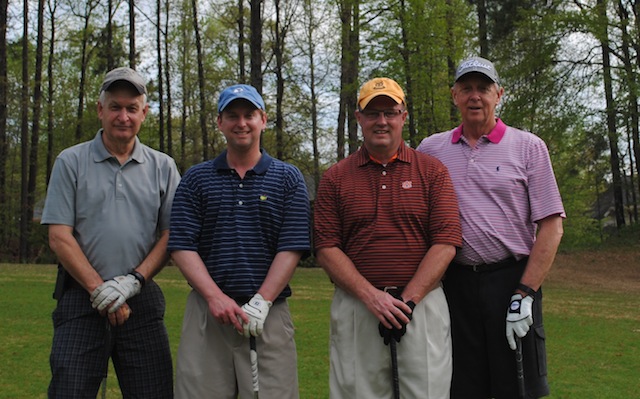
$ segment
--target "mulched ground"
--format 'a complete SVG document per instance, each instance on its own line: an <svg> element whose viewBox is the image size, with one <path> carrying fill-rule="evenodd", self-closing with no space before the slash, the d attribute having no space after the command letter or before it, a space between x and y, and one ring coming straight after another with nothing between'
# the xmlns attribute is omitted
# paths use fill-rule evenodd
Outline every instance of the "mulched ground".
<svg viewBox="0 0 640 399"><path fill-rule="evenodd" d="M640 248L629 248L625 249L600 251L583 251L576 253L559 253L544 284L553 285L560 285L568 288L595 289L599 290L632 293L636 295L640 292Z"/></svg>

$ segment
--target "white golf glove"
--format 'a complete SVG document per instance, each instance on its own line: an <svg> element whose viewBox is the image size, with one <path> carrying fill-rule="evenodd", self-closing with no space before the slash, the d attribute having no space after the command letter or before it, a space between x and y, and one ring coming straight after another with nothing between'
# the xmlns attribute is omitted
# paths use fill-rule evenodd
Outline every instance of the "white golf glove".
<svg viewBox="0 0 640 399"><path fill-rule="evenodd" d="M112 305L108 310L109 313L113 313L117 311L119 307L123 305L128 299L138 294L141 289L141 283L131 274L113 277L114 279L106 281L94 290L91 295L90 298L93 308L101 311L108 307L111 303Z"/></svg>
<svg viewBox="0 0 640 399"><path fill-rule="evenodd" d="M269 310L273 303L264 299L261 294L257 293L251 298L251 300L242 306L242 308L249 318L249 323L243 323L244 335L245 337L258 336L262 334L265 321L268 315Z"/></svg>
<svg viewBox="0 0 640 399"><path fill-rule="evenodd" d="M512 350L516 349L515 335L520 338L524 337L528 332L533 323L532 306L534 298L530 295L523 298L521 294L512 295L506 318L506 335L509 345Z"/></svg>

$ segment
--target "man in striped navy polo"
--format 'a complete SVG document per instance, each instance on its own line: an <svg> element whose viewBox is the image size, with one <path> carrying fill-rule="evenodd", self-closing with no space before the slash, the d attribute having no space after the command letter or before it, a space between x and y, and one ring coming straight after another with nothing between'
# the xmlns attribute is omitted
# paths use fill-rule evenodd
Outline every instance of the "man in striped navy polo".
<svg viewBox="0 0 640 399"><path fill-rule="evenodd" d="M362 399L389 398L398 393L405 398L442 399L448 398L451 376L451 348L449 311L440 280L461 241L459 214L454 190L446 168L436 158L422 154L407 146L402 139L402 130L407 114L404 92L396 82L387 78L374 78L364 84L360 90L356 115L365 142L360 149L325 172L320 183L314 207L314 243L318 261L336 285L331 308L330 375L331 399ZM394 383L395 370L391 362L396 347L398 384Z"/></svg>
<svg viewBox="0 0 640 399"><path fill-rule="evenodd" d="M460 111L463 123L454 129L425 138L417 150L438 157L449 169L460 204L463 239L463 246L448 269L444 285L451 311L454 354L454 368L451 398L517 398L519 389L514 352L517 339L522 338L527 399L548 395L549 390L546 375L545 339L542 321L542 294L540 287L553 262L563 232L562 223L565 214L545 142L535 135L506 125L494 114L504 92L493 63L480 57L473 57L459 64L451 91L454 103Z"/></svg>
<svg viewBox="0 0 640 399"><path fill-rule="evenodd" d="M289 283L299 260L310 251L310 210L307 190L302 174L296 167L271 157L260 146L260 137L266 126L267 118L264 101L255 88L247 85L234 85L222 91L218 104L217 125L227 141L226 150L215 158L195 166L187 171L176 192L171 218L171 232L168 247L172 257L193 289L188 296L177 359L176 398L212 398L229 399L253 397L249 344L250 336L256 337L259 362L259 389L261 398L281 399L298 398L297 363L293 324L286 299L291 293Z"/></svg>

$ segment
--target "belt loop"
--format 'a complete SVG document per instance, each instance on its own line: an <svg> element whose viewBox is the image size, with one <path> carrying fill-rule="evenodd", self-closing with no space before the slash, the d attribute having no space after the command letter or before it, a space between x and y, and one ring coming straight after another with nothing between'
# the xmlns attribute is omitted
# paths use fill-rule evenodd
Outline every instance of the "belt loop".
<svg viewBox="0 0 640 399"><path fill-rule="evenodd" d="M478 265L473 265L472 268L473 272L478 272Z"/></svg>

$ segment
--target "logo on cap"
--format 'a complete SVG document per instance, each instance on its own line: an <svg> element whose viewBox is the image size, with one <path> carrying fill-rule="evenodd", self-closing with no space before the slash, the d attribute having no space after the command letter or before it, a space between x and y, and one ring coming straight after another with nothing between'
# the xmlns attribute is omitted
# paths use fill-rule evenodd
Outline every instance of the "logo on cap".
<svg viewBox="0 0 640 399"><path fill-rule="evenodd" d="M499 78L496 70L492 62L483 58L479 57L473 57L462 62L459 66L456 72L455 81L459 80L464 74L475 72L483 74L494 82L499 84Z"/></svg>

